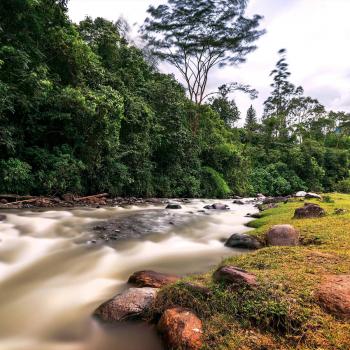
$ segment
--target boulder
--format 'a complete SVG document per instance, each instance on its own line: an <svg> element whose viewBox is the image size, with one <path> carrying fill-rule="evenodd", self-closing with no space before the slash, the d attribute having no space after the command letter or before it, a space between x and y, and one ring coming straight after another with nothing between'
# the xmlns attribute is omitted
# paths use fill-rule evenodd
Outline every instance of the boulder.
<svg viewBox="0 0 350 350"><path fill-rule="evenodd" d="M213 210L228 210L230 209L228 205L220 203L215 203L211 205L208 205L204 206L204 209Z"/></svg>
<svg viewBox="0 0 350 350"><path fill-rule="evenodd" d="M155 301L157 293L157 289L153 288L131 288L120 294L103 304L96 310L95 315L102 320L106 322L118 322L130 319L140 318L148 312L152 307Z"/></svg>
<svg viewBox="0 0 350 350"><path fill-rule="evenodd" d="M295 197L301 198L306 196L307 192L303 191L298 191L295 195Z"/></svg>
<svg viewBox="0 0 350 350"><path fill-rule="evenodd" d="M165 311L160 320L157 327L163 338L167 349L199 350L203 347L202 335L203 333L201 320L193 313L189 310L179 307L172 308Z"/></svg>
<svg viewBox="0 0 350 350"><path fill-rule="evenodd" d="M234 199L233 204L241 205L244 205L245 203L241 200L235 200Z"/></svg>
<svg viewBox="0 0 350 350"><path fill-rule="evenodd" d="M218 282L225 282L230 284L231 286L236 287L246 286L249 287L256 287L257 283L256 276L242 269L232 266L225 266L218 268L215 272L213 276L214 280Z"/></svg>
<svg viewBox="0 0 350 350"><path fill-rule="evenodd" d="M304 206L295 210L294 218L298 219L305 218L315 218L322 217L326 215L326 213L323 208L316 204L310 203L305 203Z"/></svg>
<svg viewBox="0 0 350 350"><path fill-rule="evenodd" d="M250 235L242 233L235 233L226 241L225 246L232 248L254 249L258 249L262 247L261 243L258 240L258 239Z"/></svg>
<svg viewBox="0 0 350 350"><path fill-rule="evenodd" d="M3 221L5 221L7 217L6 215L2 214L0 214L0 222Z"/></svg>
<svg viewBox="0 0 350 350"><path fill-rule="evenodd" d="M299 234L297 230L291 225L274 225L266 234L266 241L267 245L272 246L295 246L299 244Z"/></svg>
<svg viewBox="0 0 350 350"><path fill-rule="evenodd" d="M264 195L260 193L259 192L256 196L256 198L261 199L265 199L266 198L265 195Z"/></svg>
<svg viewBox="0 0 350 350"><path fill-rule="evenodd" d="M308 192L310 193L306 193L305 198L307 198L312 199L310 198L318 199L322 199L322 196L318 195L319 194Z"/></svg>
<svg viewBox="0 0 350 350"><path fill-rule="evenodd" d="M180 276L160 273L154 271L150 271L146 270L147 271L139 271L130 276L128 282L129 283L136 285L138 287L146 287L159 288L176 282L181 278Z"/></svg>
<svg viewBox="0 0 350 350"><path fill-rule="evenodd" d="M182 209L181 205L179 204L173 203L169 203L166 207L166 209Z"/></svg>
<svg viewBox="0 0 350 350"><path fill-rule="evenodd" d="M335 275L327 276L315 292L315 296L319 303L322 308L331 314L338 318L346 321L350 321L350 274L346 275Z"/></svg>
<svg viewBox="0 0 350 350"><path fill-rule="evenodd" d="M212 209L217 210L229 210L229 209L228 205L220 203L215 203L212 205Z"/></svg>

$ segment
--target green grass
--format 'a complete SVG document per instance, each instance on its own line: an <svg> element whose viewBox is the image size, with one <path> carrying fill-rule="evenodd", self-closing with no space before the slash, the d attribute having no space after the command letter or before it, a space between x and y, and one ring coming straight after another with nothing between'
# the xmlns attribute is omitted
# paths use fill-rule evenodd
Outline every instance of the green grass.
<svg viewBox="0 0 350 350"><path fill-rule="evenodd" d="M302 243L299 247L269 247L253 252L227 259L221 264L228 264L243 268L257 275L260 287L255 290L246 290L230 291L224 286L212 281L212 271L202 275L190 277L191 281L210 288L211 296L203 296L188 288L183 281L163 289L159 294L155 312L160 313L168 307L177 305L193 309L204 322L205 336L205 344L203 349L233 350L258 349L294 349L309 350L313 349L350 350L350 324L336 319L321 309L314 298L314 292L323 277L328 274L350 273L350 195L330 194L331 198L334 202L318 202L327 212L327 217L315 219L293 219L294 210L304 204L299 201L282 204L277 208L266 211L261 218L252 222L250 226L255 228L250 234L263 238L266 231L275 224L292 224L300 231ZM337 215L333 212L337 208L348 209L345 215Z"/></svg>

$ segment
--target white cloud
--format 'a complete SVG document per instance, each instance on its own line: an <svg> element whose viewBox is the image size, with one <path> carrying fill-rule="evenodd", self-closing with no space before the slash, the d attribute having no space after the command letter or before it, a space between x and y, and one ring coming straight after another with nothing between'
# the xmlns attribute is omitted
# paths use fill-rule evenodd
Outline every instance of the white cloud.
<svg viewBox="0 0 350 350"><path fill-rule="evenodd" d="M286 48L288 52L288 60L292 74L291 81L297 85L303 85L305 93L317 98L330 109L350 111L350 22L348 18L350 11L350 0L251 0L248 9L248 13L253 14L257 13L265 16L261 26L267 30L267 34L257 42L259 48L248 57L248 61L244 65L216 70L212 75L208 87L213 88L226 82L237 81L251 85L260 92L259 98L253 102L241 94L235 96L243 115L251 102L261 114L262 104L270 92L271 79L269 75L277 60L277 51L281 48ZM73 21L79 21L87 15L94 17L101 16L111 20L115 20L122 16L132 25L136 23L141 24L146 16L146 10L150 4L156 5L165 2L160 0L69 0L69 12Z"/></svg>

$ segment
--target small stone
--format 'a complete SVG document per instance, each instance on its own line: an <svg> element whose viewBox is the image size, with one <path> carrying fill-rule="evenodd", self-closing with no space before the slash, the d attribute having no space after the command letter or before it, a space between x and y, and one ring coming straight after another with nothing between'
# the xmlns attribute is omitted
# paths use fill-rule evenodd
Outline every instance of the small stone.
<svg viewBox="0 0 350 350"><path fill-rule="evenodd" d="M165 311L160 320L157 327L159 331L162 335L166 345L166 348L173 349L200 350L203 346L202 335L203 333L201 320L193 313L189 310L183 308L177 307Z"/></svg>
<svg viewBox="0 0 350 350"><path fill-rule="evenodd" d="M295 246L299 244L299 234L297 230L291 225L274 225L266 234L266 241L269 246Z"/></svg>
<svg viewBox="0 0 350 350"><path fill-rule="evenodd" d="M220 282L225 282L229 284L234 287L238 287L245 286L255 288L257 284L256 276L242 269L232 266L224 266L217 269L213 276L215 281Z"/></svg>
<svg viewBox="0 0 350 350"><path fill-rule="evenodd" d="M128 283L134 284L135 285L139 287L149 287L158 288L177 282L180 278L180 276L160 273L153 271L138 271L133 274L133 275L129 277Z"/></svg>
<svg viewBox="0 0 350 350"><path fill-rule="evenodd" d="M218 210L229 210L229 209L228 205L220 203L214 203L211 207L213 208L211 209Z"/></svg>

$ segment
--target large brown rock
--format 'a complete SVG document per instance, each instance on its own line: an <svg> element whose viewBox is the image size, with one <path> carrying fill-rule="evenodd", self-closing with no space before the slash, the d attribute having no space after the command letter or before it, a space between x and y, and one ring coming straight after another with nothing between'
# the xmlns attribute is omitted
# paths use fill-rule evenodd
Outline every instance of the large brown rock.
<svg viewBox="0 0 350 350"><path fill-rule="evenodd" d="M295 246L299 244L299 234L297 230L291 225L274 225L266 234L266 241L267 245L272 246Z"/></svg>
<svg viewBox="0 0 350 350"><path fill-rule="evenodd" d="M215 281L220 282L225 282L230 284L231 286L236 287L244 286L251 287L256 287L257 283L256 276L242 269L229 265L218 268L215 272L213 276Z"/></svg>
<svg viewBox="0 0 350 350"><path fill-rule="evenodd" d="M105 322L116 322L123 321L129 319L140 318L148 312L152 307L155 301L157 293L157 289L153 288L131 288L120 294L109 301L103 304L96 310L95 315Z"/></svg>
<svg viewBox="0 0 350 350"><path fill-rule="evenodd" d="M176 282L182 277L175 275L165 274L152 271L144 270L146 271L139 271L130 276L128 282L129 283L136 285L138 287L146 287L159 288Z"/></svg>
<svg viewBox="0 0 350 350"><path fill-rule="evenodd" d="M315 295L318 301L322 308L336 317L343 320L350 321L350 275L331 275L326 278L321 284L317 290Z"/></svg>
<svg viewBox="0 0 350 350"><path fill-rule="evenodd" d="M196 315L189 310L177 307L165 311L158 324L158 331L161 333L166 344L166 349L197 350L201 349L203 344L202 339L202 322Z"/></svg>
<svg viewBox="0 0 350 350"><path fill-rule="evenodd" d="M310 203L306 203L305 202L304 207L298 208L295 211L294 218L300 219L303 218L315 218L322 217L326 215L326 213L323 208L316 204Z"/></svg>

